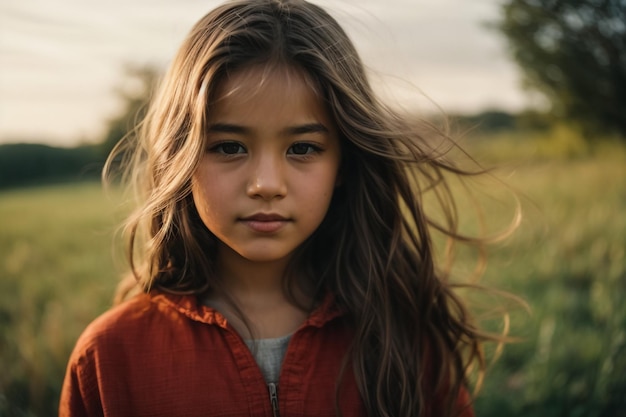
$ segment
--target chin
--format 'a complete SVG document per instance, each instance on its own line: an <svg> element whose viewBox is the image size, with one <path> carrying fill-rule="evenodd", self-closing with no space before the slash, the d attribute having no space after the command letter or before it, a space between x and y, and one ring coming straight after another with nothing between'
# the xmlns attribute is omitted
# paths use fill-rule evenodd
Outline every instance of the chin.
<svg viewBox="0 0 626 417"><path fill-rule="evenodd" d="M268 263L279 262L285 261L288 257L287 255L283 256L274 256L266 255L257 254L253 255L243 256L247 261L254 263L264 264Z"/></svg>
<svg viewBox="0 0 626 417"><path fill-rule="evenodd" d="M243 251L238 253L240 256L250 262L257 263L266 263L279 262L287 260L291 255L293 251L289 252L281 251Z"/></svg>

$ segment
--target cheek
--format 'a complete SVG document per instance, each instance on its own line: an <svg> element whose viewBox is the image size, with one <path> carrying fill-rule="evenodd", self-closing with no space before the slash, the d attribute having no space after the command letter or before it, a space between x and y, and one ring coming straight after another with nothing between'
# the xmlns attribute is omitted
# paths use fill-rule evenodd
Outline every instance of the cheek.
<svg viewBox="0 0 626 417"><path fill-rule="evenodd" d="M322 218L324 217L329 205L337 184L337 176L331 168L330 170L321 172L314 178L308 178L308 186L300 187L300 192L303 193L303 199L307 200L305 204L311 214Z"/></svg>
<svg viewBox="0 0 626 417"><path fill-rule="evenodd" d="M202 175L195 175L192 181L192 197L197 211L206 227L211 228L212 224L215 223L215 217L218 216L219 205L215 203L213 196L220 195L219 189L216 189L217 184L211 181L207 181L206 176Z"/></svg>

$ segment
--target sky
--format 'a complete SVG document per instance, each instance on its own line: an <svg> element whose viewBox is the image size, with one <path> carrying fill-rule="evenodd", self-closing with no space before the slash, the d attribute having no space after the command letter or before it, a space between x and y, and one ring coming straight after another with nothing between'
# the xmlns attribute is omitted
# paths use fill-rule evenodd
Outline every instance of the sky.
<svg viewBox="0 0 626 417"><path fill-rule="evenodd" d="M102 137L107 121L118 113L121 101L117 92L129 82L124 69L130 64L138 65L151 64L165 69L193 24L221 0L0 0L0 142L36 142L65 146L97 141ZM485 27L485 23L496 21L499 16L499 0L312 0L328 10L342 25L354 42L370 72L373 84L388 101L425 113L440 108L449 113L473 113L487 109L498 108L515 111L534 104L533 98L521 90L519 71L507 55L505 41L498 33Z"/></svg>

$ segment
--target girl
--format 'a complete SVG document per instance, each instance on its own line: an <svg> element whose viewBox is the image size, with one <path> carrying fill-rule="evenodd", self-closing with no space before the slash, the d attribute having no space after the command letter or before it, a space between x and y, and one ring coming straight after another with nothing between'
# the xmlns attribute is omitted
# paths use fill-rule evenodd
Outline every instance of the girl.
<svg viewBox="0 0 626 417"><path fill-rule="evenodd" d="M141 127L132 154L131 175L139 186L140 206L128 222L130 261L138 293L94 321L79 339L69 362L60 404L60 416L459 416L473 416L466 379L470 364L485 368L480 346L486 337L473 325L467 310L435 264L429 228L434 225L423 211L422 191L435 187L450 226L444 230L453 237L455 220L444 172L464 173L445 162L413 127L378 101L368 84L361 61L346 34L324 10L302 0L242 0L219 6L197 23L181 47ZM108 168L120 154L131 155L122 145L109 158Z"/></svg>

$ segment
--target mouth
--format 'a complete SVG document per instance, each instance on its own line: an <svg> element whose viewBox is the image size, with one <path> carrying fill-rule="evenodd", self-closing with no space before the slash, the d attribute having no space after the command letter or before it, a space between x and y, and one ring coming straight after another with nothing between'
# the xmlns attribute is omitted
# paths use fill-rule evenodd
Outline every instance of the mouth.
<svg viewBox="0 0 626 417"><path fill-rule="evenodd" d="M254 231L261 233L271 233L279 231L282 228L291 220L281 215L272 213L258 213L253 215L241 218L240 221Z"/></svg>
<svg viewBox="0 0 626 417"><path fill-rule="evenodd" d="M278 214L272 213L256 213L256 214L242 218L243 221L251 221L266 222L283 221L287 221L288 219Z"/></svg>

